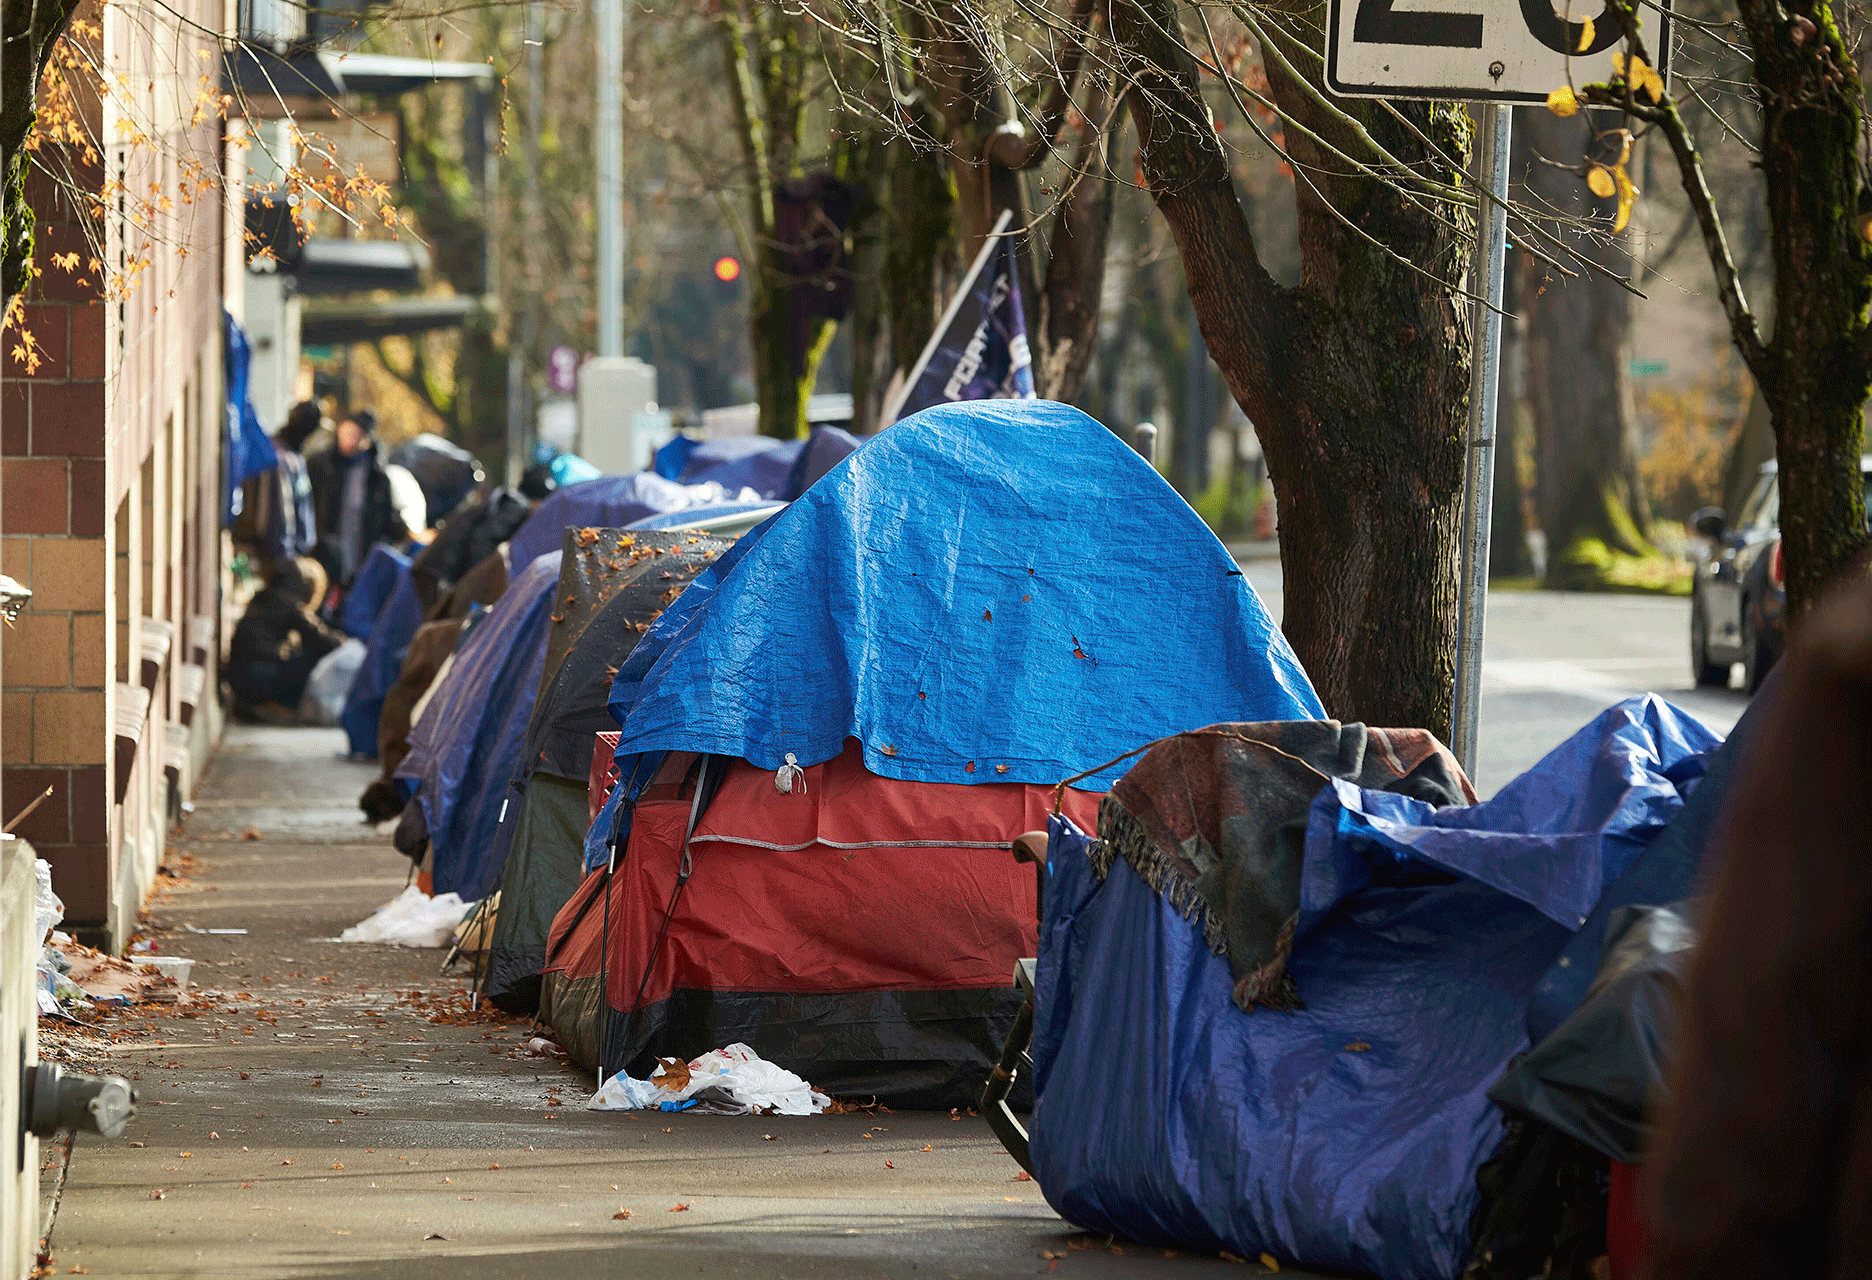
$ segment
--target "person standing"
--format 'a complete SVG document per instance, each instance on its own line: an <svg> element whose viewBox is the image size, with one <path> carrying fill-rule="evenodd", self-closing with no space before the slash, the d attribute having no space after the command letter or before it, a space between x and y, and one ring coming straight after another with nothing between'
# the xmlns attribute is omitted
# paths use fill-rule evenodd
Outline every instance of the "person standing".
<svg viewBox="0 0 1872 1280"><path fill-rule="evenodd" d="M371 546L379 541L403 542L410 532L396 508L389 479L374 436L375 413L362 408L344 417L336 426L334 447L306 460L318 533L316 554L336 585L348 587Z"/></svg>

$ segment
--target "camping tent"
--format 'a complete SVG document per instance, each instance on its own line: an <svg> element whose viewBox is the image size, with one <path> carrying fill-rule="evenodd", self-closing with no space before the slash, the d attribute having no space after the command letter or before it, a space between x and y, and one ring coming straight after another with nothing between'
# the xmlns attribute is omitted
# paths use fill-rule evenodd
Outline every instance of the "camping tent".
<svg viewBox="0 0 1872 1280"><path fill-rule="evenodd" d="M662 616L620 670L610 701L621 726L618 788L592 833L624 838L616 870L589 877L555 923L542 1011L570 1048L641 1070L652 1052L690 1057L735 1037L818 1084L910 1104L966 1105L1019 1007L1008 975L1032 937L1032 887L1004 849L1071 775L1093 794L1123 770L1113 758L1175 729L1222 719L1307 717L1320 711L1307 681L1233 560L1193 512L1147 464L1098 423L1062 404L983 400L939 408L900 423L845 461L704 572ZM734 939L757 934L785 973ZM670 893L682 865L694 866L677 903ZM796 781L778 772L791 761L806 770Z"/></svg>
<svg viewBox="0 0 1872 1280"><path fill-rule="evenodd" d="M715 482L730 490L750 488L763 498L793 501L837 463L861 446L865 439L838 427L818 426L802 441L750 436L701 441L678 436L657 451L653 468L658 475L691 484Z"/></svg>
<svg viewBox="0 0 1872 1280"><path fill-rule="evenodd" d="M1396 1280L1455 1280L1469 1261L1481 1166L1503 1147L1504 1121L1486 1093L1527 1042L1529 1002L1550 966L1698 783L1715 735L1650 696L1614 706L1483 805L1435 808L1404 795L1333 781L1310 804L1287 967L1303 1007L1244 1012L1236 1005L1230 959L1205 945L1200 902L1153 889L1148 872L1063 821L1051 824L1049 884L1036 987L1031 1145L1035 1175L1050 1203L1067 1219L1091 1229L1186 1249L1271 1255L1282 1263Z"/></svg>
<svg viewBox="0 0 1872 1280"><path fill-rule="evenodd" d="M538 977L550 922L578 885L588 824L587 789L595 735L613 727L606 705L614 673L655 617L731 541L703 535L601 529L569 532L554 597L558 601L546 639L540 690L512 776L518 802L510 805L495 845L509 849L501 873L501 907L490 946L487 989L490 1000L512 1012L532 1012L537 1003Z"/></svg>
<svg viewBox="0 0 1872 1280"><path fill-rule="evenodd" d="M668 480L650 471L623 476L607 476L558 489L541 502L511 541L511 554L516 573L521 565L559 548L563 529L570 527L621 527L648 515L730 501L755 501L761 496L750 490L726 489L712 482L689 484Z"/></svg>

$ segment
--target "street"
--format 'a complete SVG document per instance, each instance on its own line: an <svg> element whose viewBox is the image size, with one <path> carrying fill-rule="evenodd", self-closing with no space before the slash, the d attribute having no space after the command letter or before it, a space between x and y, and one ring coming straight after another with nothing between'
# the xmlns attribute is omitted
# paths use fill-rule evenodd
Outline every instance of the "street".
<svg viewBox="0 0 1872 1280"><path fill-rule="evenodd" d="M1485 799L1605 707L1631 695L1655 691L1720 733L1726 733L1746 708L1747 696L1738 689L1696 689L1691 678L1687 654L1688 600L1658 596L1494 590L1489 595L1478 766L1474 782ZM1275 559L1244 560L1244 569L1271 612L1279 618L1282 568Z"/></svg>
<svg viewBox="0 0 1872 1280"><path fill-rule="evenodd" d="M529 1024L467 1015L461 978L438 976L440 952L338 944L336 935L402 889L407 865L359 817L353 801L374 767L344 762L336 730L231 729L173 856L183 877L152 904L148 932L163 953L195 957L194 1000L169 1017L107 1017L93 1032L43 1032L69 1061L133 1076L143 1102L124 1139L77 1138L61 1187L55 1145L44 1188L58 1200L50 1246L58 1273L147 1277L498 1277L564 1274L784 1277L1241 1274L1240 1265L1083 1235L1054 1214L977 1118L881 1111L790 1119L585 1112L593 1081L548 1057L528 1056ZM1682 657L1683 600L1500 592L1492 601L1480 781L1487 794L1616 697L1654 687L1725 730L1745 705L1740 692L1691 693ZM1279 608L1278 565L1249 566L1271 608Z"/></svg>

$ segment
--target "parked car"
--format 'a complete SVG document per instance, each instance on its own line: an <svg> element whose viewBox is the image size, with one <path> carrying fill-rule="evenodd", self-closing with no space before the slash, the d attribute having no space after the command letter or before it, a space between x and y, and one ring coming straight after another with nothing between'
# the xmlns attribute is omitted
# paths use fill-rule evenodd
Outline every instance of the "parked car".
<svg viewBox="0 0 1872 1280"><path fill-rule="evenodd" d="M1719 507L1703 508L1692 517L1693 528L1711 543L1693 578L1690 627L1690 654L1692 671L1698 686L1727 686L1732 663L1744 664L1744 689L1753 693L1785 649L1785 584L1781 548L1777 463L1765 463L1733 526ZM1861 459L1862 471L1872 489L1872 454Z"/></svg>

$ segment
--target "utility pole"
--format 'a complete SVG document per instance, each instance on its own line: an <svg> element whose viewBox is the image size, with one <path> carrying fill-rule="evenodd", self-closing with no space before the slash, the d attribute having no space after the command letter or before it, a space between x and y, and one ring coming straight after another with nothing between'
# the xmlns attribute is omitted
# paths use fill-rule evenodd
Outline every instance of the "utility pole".
<svg viewBox="0 0 1872 1280"><path fill-rule="evenodd" d="M622 116L623 0L595 0L599 40L597 76L598 105L596 170L597 174L597 268L598 356L619 358L624 354L622 306L623 260L622 187Z"/></svg>

